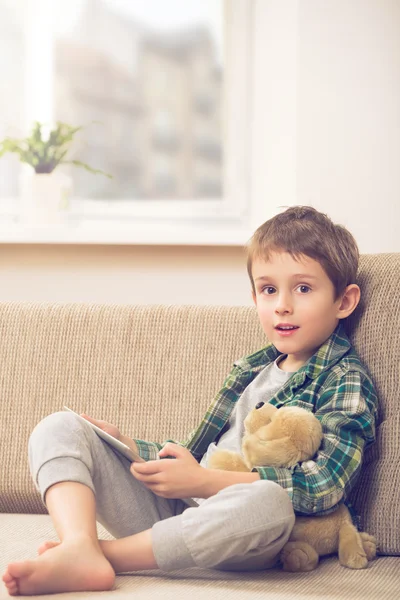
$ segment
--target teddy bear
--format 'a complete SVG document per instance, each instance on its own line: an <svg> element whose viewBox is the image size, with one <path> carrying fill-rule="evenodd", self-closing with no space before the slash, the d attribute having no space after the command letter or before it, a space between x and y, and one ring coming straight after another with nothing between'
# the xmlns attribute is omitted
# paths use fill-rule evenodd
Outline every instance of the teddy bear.
<svg viewBox="0 0 400 600"><path fill-rule="evenodd" d="M298 463L311 459L319 449L323 436L321 423L314 414L300 407L292 406L283 407L279 409L270 403L259 402L249 413L244 421L245 432L242 441L242 456L237 453L226 450L216 450L209 459L208 468L250 472L254 466L293 467ZM354 569L366 568L368 564L376 555L376 542L374 537L364 532L359 532L353 524L349 509L342 502L334 512L318 516L296 516L295 524L288 541L281 551L279 560L284 570L294 572L315 570L321 556L338 553L340 565Z"/></svg>

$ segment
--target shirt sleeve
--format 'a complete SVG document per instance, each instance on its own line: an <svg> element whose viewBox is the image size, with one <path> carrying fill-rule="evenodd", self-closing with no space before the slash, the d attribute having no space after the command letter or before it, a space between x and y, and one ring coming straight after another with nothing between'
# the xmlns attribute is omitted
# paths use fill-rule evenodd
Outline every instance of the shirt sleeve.
<svg viewBox="0 0 400 600"><path fill-rule="evenodd" d="M132 438L135 443L136 443L138 450L139 455L146 461L152 460L156 460L158 457L158 453L162 448L163 445L159 443L153 442Z"/></svg>
<svg viewBox="0 0 400 600"><path fill-rule="evenodd" d="M191 452L195 459L199 462L206 451L210 443L214 441L221 432L234 405L236 400L254 377L253 371L244 370L235 365L228 375L221 389L208 408L200 424L191 431L185 441L177 441L173 439L167 439L161 444L133 438L137 445L140 456L146 460L154 460L158 458L158 453L167 442L171 442L185 447Z"/></svg>
<svg viewBox="0 0 400 600"><path fill-rule="evenodd" d="M375 422L377 407L377 400L374 388L368 377L358 371L348 371L338 380L336 375L335 380L328 383L316 402L315 416L320 420L323 430L323 440L317 454L313 459L299 463L290 469L266 467L257 467L260 478L274 481L286 489L293 503L295 512L306 515L318 514L328 511L341 501L347 498L360 472L365 447L375 440Z"/></svg>

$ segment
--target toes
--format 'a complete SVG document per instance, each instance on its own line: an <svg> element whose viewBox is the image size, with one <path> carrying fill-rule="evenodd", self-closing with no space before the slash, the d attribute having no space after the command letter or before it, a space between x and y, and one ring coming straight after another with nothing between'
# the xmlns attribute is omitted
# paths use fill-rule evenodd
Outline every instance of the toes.
<svg viewBox="0 0 400 600"><path fill-rule="evenodd" d="M10 574L8 570L3 574L2 579L2 581L7 584L8 583L10 583L14 579L11 574Z"/></svg>
<svg viewBox="0 0 400 600"><path fill-rule="evenodd" d="M40 545L37 550L38 555L42 555L47 549L46 543L45 543L41 545Z"/></svg>
<svg viewBox="0 0 400 600"><path fill-rule="evenodd" d="M40 545L38 549L38 554L41 555L48 550L53 548L59 545L59 542L47 541Z"/></svg>
<svg viewBox="0 0 400 600"><path fill-rule="evenodd" d="M19 563L12 563L8 565L8 571L13 578L16 579L29 576L33 572L34 568L34 564L31 560Z"/></svg>
<svg viewBox="0 0 400 600"><path fill-rule="evenodd" d="M13 577L9 571L8 569L5 574L2 577L3 582L4 582L6 587L9 594L10 595L17 595L18 593L18 584L17 580Z"/></svg>
<svg viewBox="0 0 400 600"><path fill-rule="evenodd" d="M9 594L10 595L15 596L13 595L18 595L18 586L16 582L14 581L6 586Z"/></svg>

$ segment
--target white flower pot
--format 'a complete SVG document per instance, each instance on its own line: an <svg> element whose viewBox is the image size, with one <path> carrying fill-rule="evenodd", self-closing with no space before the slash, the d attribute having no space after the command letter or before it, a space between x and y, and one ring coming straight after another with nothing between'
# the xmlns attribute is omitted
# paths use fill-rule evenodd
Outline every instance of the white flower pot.
<svg viewBox="0 0 400 600"><path fill-rule="evenodd" d="M70 202L72 194L72 179L68 176L60 172L55 171L48 174L39 174L31 172L22 172L20 181L21 197L21 219L32 224L41 225L60 224L65 221L70 209Z"/></svg>

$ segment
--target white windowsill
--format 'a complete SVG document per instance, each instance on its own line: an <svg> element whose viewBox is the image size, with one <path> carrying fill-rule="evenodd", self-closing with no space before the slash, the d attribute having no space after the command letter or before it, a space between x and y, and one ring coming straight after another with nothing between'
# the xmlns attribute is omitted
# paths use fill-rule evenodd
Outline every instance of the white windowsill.
<svg viewBox="0 0 400 600"><path fill-rule="evenodd" d="M249 239L252 233L249 227L238 225L224 225L220 223L173 223L105 222L84 219L79 222L67 222L62 224L42 225L35 225L26 223L6 222L2 219L0 226L0 244L72 244L139 245L220 245L243 246Z"/></svg>

